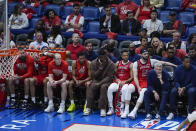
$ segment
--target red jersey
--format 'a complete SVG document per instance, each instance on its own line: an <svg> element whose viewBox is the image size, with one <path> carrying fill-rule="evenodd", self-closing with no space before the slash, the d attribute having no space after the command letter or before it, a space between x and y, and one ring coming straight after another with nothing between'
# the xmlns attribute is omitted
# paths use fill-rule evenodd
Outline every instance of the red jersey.
<svg viewBox="0 0 196 131"><path fill-rule="evenodd" d="M41 56L37 62L36 62L38 65L38 74L41 75L45 75L43 76L48 75L48 64L54 59L52 57L46 56L42 56L42 58Z"/></svg>
<svg viewBox="0 0 196 131"><path fill-rule="evenodd" d="M126 15L128 11L132 11L134 14L134 16L137 10L138 6L138 5L131 1L129 4L125 2L120 3L117 8L116 13L119 15L120 19L121 20L127 19L126 18L127 16Z"/></svg>
<svg viewBox="0 0 196 131"><path fill-rule="evenodd" d="M86 80L84 79L88 78L88 73L87 62L89 61L85 60L84 64L80 64L78 60L76 62L76 79L79 80Z"/></svg>
<svg viewBox="0 0 196 131"><path fill-rule="evenodd" d="M130 67L131 62L126 63L128 64L123 65L121 60L118 65L117 74L117 78L121 80L122 81L128 80L130 77L130 70L129 65Z"/></svg>
<svg viewBox="0 0 196 131"><path fill-rule="evenodd" d="M138 78L139 82L141 79L142 81L144 81L142 80L147 81L147 77L148 73L152 68L151 63L149 58L146 64L142 64L139 59L137 62L138 64Z"/></svg>
<svg viewBox="0 0 196 131"><path fill-rule="evenodd" d="M23 62L18 58L15 63L14 66L14 73L18 75L23 77L24 78L32 77L34 69L34 62L33 58L29 55L27 55L26 58L27 59Z"/></svg>
<svg viewBox="0 0 196 131"><path fill-rule="evenodd" d="M66 48L66 50L71 52L72 58L70 59L75 60L77 60L77 54L80 52L84 52L85 50L84 46L80 44L79 44L75 47L74 48L73 44L69 44Z"/></svg>
<svg viewBox="0 0 196 131"><path fill-rule="evenodd" d="M61 64L57 66L55 63L54 59L53 61L50 62L48 66L48 74L53 74L53 78L54 80L58 80L62 79L63 75L64 74L68 74L68 66L67 62L66 62L63 60L61 60Z"/></svg>
<svg viewBox="0 0 196 131"><path fill-rule="evenodd" d="M136 54L140 54L142 47L140 46L136 48L135 51Z"/></svg>
<svg viewBox="0 0 196 131"><path fill-rule="evenodd" d="M51 29L52 27L52 26L56 25L61 26L61 20L59 16L54 16L54 18L53 19L49 19L45 16L43 16L42 19L44 23L45 27L45 31L46 29L47 31Z"/></svg>

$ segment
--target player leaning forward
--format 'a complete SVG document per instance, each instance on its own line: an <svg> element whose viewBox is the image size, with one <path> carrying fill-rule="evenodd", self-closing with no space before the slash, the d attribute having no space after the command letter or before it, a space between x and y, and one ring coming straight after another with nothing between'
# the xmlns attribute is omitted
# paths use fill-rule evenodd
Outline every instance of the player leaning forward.
<svg viewBox="0 0 196 131"><path fill-rule="evenodd" d="M134 62L133 66L133 70L134 82L133 82L130 84L129 84L128 88L122 88L122 90L124 90L121 95L125 97L125 101L130 101L131 99L131 94L135 92L136 91L138 91L139 95L139 97L134 108L130 113L129 115L128 115L129 111L130 110L126 110L124 111L124 115L125 114L123 118L126 118L127 115L131 118L134 119L135 119L137 112L137 111L142 103L143 103L144 95L147 89L147 76L149 71L154 67L155 63L159 62L164 65L172 66L176 67L177 66L173 64L168 62L159 61L154 59L150 59L149 56L148 51L143 49L142 49L140 53L141 53L141 59L135 62ZM130 108L126 108L127 104L126 106L125 104L125 109L129 109ZM130 93L127 93L128 92Z"/></svg>
<svg viewBox="0 0 196 131"><path fill-rule="evenodd" d="M51 112L54 111L53 94L53 89L59 87L60 85L61 89L61 102L58 110L57 113L63 113L65 110L65 102L67 94L66 80L68 72L68 65L65 61L61 59L61 55L57 53L54 57L54 60L50 62L48 66L49 80L47 84L47 92L49 100L48 107L43 111L47 112Z"/></svg>

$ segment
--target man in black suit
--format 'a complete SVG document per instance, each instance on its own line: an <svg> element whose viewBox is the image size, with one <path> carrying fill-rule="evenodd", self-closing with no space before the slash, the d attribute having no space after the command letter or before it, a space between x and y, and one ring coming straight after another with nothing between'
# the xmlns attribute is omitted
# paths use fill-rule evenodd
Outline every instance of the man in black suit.
<svg viewBox="0 0 196 131"><path fill-rule="evenodd" d="M110 7L109 6L105 6L104 8L105 12L105 15L100 18L100 32L103 33L110 32L119 33L121 28L120 25L120 21L119 16L112 14L112 11Z"/></svg>

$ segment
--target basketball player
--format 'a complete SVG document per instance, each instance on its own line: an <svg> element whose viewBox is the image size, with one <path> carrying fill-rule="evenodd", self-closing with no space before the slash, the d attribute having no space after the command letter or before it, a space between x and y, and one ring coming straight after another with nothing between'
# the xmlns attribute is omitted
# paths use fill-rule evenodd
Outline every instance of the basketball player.
<svg viewBox="0 0 196 131"><path fill-rule="evenodd" d="M36 74L36 75L32 77L34 78L29 78L29 83L27 88L29 87L31 94L31 99L34 104L36 103L35 98L35 85L36 87L39 86L44 85L44 102L46 103L48 101L47 94L47 87L48 77L47 79L48 75L48 66L49 62L53 60L54 55L53 54L48 52L48 47L46 47L46 46L42 48L42 53L41 53L39 58L35 60L36 64L38 64L38 74Z"/></svg>
<svg viewBox="0 0 196 131"><path fill-rule="evenodd" d="M83 52L79 52L77 55L77 60L72 62L72 74L73 80L70 81L69 86L69 93L71 104L67 110L67 111L71 112L75 110L74 98L73 91L73 86L76 87L86 86L86 82L90 80L90 62L85 58L85 54Z"/></svg>
<svg viewBox="0 0 196 131"><path fill-rule="evenodd" d="M15 74L14 78L12 78L8 79L8 84L9 90L11 95L10 108L15 108L16 104L15 95L15 86L23 86L24 83L24 86L25 94L23 102L27 102L29 95L29 88L26 88L29 82L29 80L28 78L32 77L33 72L34 68L33 58L30 55L26 54L26 53L22 47L19 47L18 50L20 54L14 65L14 74ZM23 106L22 108L24 108Z"/></svg>
<svg viewBox="0 0 196 131"><path fill-rule="evenodd" d="M118 89L120 88L118 87L122 88L120 87L128 86L127 82L128 83L130 83L133 79L132 68L132 64L128 59L129 54L128 51L125 50L121 52L121 54L122 60L117 62L115 65L115 70L116 74L115 78L116 77L113 83L111 84L110 85L107 91L108 102L109 104L109 109L107 113L107 115L112 115L114 113L113 104L113 92L122 91ZM125 104L123 103L125 102L123 97L121 95L121 104ZM127 102L125 103L129 105L129 102Z"/></svg>
<svg viewBox="0 0 196 131"><path fill-rule="evenodd" d="M47 83L47 92L49 100L48 107L43 111L48 112L50 112L54 111L53 96L53 88L55 88L59 86L61 87L61 102L58 110L57 113L63 113L65 110L65 102L67 94L66 81L67 76L68 72L68 63L61 59L61 55L57 53L58 54L55 54L54 60L49 63L48 67L49 81Z"/></svg>
<svg viewBox="0 0 196 131"><path fill-rule="evenodd" d="M127 116L127 114L131 119L135 119L135 118L137 111L142 103L143 103L144 94L147 89L147 75L149 71L153 68L156 62L159 62L163 64L164 65L172 66L176 67L176 65L172 64L172 63L160 61L153 59L149 59L149 55L147 50L143 49L142 49L140 53L141 53L141 59L135 62L134 62L133 66L133 70L134 82L131 83L127 88L123 88L122 96L123 96L128 99L125 99L125 101L130 101L131 99L131 94L136 91L138 91L139 95L139 97L135 106L131 113L128 115L129 111L130 110L125 110L124 113L124 117L121 118L126 118ZM127 109L126 106L128 105L125 105L125 109Z"/></svg>

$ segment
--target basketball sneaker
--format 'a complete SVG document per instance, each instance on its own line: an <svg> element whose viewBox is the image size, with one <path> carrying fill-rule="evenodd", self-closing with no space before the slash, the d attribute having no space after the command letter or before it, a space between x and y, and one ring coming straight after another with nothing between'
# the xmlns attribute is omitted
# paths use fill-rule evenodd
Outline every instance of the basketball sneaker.
<svg viewBox="0 0 196 131"><path fill-rule="evenodd" d="M11 98L9 105L10 110L11 109L15 109L16 107L16 100L13 98Z"/></svg>
<svg viewBox="0 0 196 131"><path fill-rule="evenodd" d="M86 108L86 103L84 106L83 112L85 112Z"/></svg>
<svg viewBox="0 0 196 131"><path fill-rule="evenodd" d="M53 112L54 110L54 105L50 104L48 106L44 111L47 112Z"/></svg>
<svg viewBox="0 0 196 131"><path fill-rule="evenodd" d="M67 110L68 112L72 112L75 111L76 107L76 105L75 104L71 104Z"/></svg>
<svg viewBox="0 0 196 131"><path fill-rule="evenodd" d="M59 107L59 111L58 109L57 113L63 113L65 110L65 106L62 102Z"/></svg>
<svg viewBox="0 0 196 131"><path fill-rule="evenodd" d="M25 110L28 109L28 101L27 100L23 100L22 102L21 109Z"/></svg>
<svg viewBox="0 0 196 131"><path fill-rule="evenodd" d="M82 114L86 116L90 114L91 110L90 108L86 108L85 112Z"/></svg>
<svg viewBox="0 0 196 131"><path fill-rule="evenodd" d="M133 121L136 117L137 113L135 113L132 111L133 112L129 113L128 117L130 117Z"/></svg>
<svg viewBox="0 0 196 131"><path fill-rule="evenodd" d="M114 112L113 107L109 107L109 111L108 109L107 115L112 115Z"/></svg>
<svg viewBox="0 0 196 131"><path fill-rule="evenodd" d="M105 109L101 109L100 111L100 115L101 117L105 117L106 115L106 110Z"/></svg>
<svg viewBox="0 0 196 131"><path fill-rule="evenodd" d="M150 121L152 119L152 115L151 114L147 114L145 120L146 121Z"/></svg>
<svg viewBox="0 0 196 131"><path fill-rule="evenodd" d="M168 117L165 119L170 120L174 118L174 114L173 113L169 113Z"/></svg>

